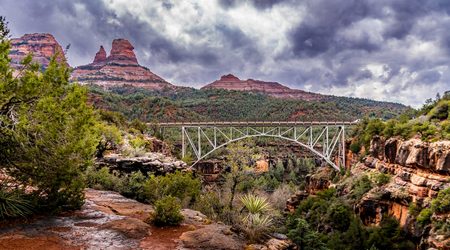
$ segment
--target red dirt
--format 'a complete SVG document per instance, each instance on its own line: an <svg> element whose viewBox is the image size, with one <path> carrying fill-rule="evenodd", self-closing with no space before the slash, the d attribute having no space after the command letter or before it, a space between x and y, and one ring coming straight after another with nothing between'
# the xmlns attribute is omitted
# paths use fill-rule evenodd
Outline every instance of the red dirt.
<svg viewBox="0 0 450 250"><path fill-rule="evenodd" d="M156 227L152 227L151 232L152 234L141 241L140 246L142 249L155 250L171 250L176 248L178 244L178 240L182 233L193 230L198 229L192 225L182 225L177 227L166 227L160 228Z"/></svg>
<svg viewBox="0 0 450 250"><path fill-rule="evenodd" d="M33 250L78 250L82 248L71 246L65 243L63 239L55 236L33 236L29 237L24 235L6 235L1 237L0 238L0 249L7 250L18 250L22 249Z"/></svg>

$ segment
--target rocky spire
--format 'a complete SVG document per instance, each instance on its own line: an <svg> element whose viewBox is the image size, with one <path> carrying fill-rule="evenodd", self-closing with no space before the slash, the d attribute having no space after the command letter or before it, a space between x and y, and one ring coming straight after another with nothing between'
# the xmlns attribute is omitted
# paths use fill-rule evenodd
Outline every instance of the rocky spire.
<svg viewBox="0 0 450 250"><path fill-rule="evenodd" d="M134 48L128 40L124 39L114 39L112 43L112 46L110 55L107 59L108 62L112 62L122 64L133 64L138 65L138 62L134 53L134 51L133 53Z"/></svg>
<svg viewBox="0 0 450 250"><path fill-rule="evenodd" d="M100 48L98 52L96 53L93 63L95 64L105 62L107 57L106 52L103 46L100 46Z"/></svg>

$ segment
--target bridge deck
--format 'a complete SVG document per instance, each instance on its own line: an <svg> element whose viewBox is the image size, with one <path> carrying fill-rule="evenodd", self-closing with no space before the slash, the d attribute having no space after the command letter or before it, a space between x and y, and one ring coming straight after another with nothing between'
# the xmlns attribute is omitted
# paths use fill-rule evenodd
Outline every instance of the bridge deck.
<svg viewBox="0 0 450 250"><path fill-rule="evenodd" d="M306 121L215 121L211 122L172 122L150 123L146 124L150 126L152 125L156 125L160 127L175 127L204 126L227 127L245 127L249 126L262 127L267 127L290 126L311 126L322 125L326 126L337 125L335 126L344 125L354 125L358 123L355 121L351 122L347 121L310 121L312 122Z"/></svg>

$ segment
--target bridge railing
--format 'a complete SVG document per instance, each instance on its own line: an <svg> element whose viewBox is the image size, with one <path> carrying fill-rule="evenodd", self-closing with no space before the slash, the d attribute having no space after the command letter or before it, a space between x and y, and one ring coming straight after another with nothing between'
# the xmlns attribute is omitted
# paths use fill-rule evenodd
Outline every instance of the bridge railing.
<svg viewBox="0 0 450 250"><path fill-rule="evenodd" d="M352 122L348 121L212 121L210 122L168 122L152 123L148 123L149 126L155 125L161 127L177 127L200 126L206 126L227 127L231 126L238 127L255 126L268 127L291 126L313 126L322 125L326 126L335 125L354 125L358 123L355 121Z"/></svg>

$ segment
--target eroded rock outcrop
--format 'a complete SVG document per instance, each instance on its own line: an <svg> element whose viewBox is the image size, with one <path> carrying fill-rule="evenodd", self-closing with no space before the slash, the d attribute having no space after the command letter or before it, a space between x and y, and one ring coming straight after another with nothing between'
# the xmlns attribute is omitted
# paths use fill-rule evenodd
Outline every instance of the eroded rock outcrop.
<svg viewBox="0 0 450 250"><path fill-rule="evenodd" d="M108 57L102 45L94 58L93 63L77 67L73 71L71 79L82 84L93 84L105 87L106 88L118 86L132 86L155 90L175 87L159 76L150 71L148 68L139 65L138 61L134 52L133 53L134 48L128 40L124 39L115 39L112 43L111 53Z"/></svg>
<svg viewBox="0 0 450 250"><path fill-rule="evenodd" d="M317 100L323 98L323 96L319 94L304 91L295 89L291 89L277 82L267 82L259 80L250 79L242 80L231 74L223 75L220 79L213 82L201 88L204 89L222 89L242 91L257 92L263 93L272 96L279 98L289 98L307 100Z"/></svg>
<svg viewBox="0 0 450 250"><path fill-rule="evenodd" d="M429 143L416 139L412 139L404 141L398 138L389 138L387 141L380 137L376 137L371 141L370 155L366 157L364 163L359 163L351 169L353 175L388 173L392 176L390 182L378 188L373 189L363 197L355 209L365 223L366 224L378 224L386 214L395 217L408 232L419 239L424 233L422 228L418 228L409 213L409 207L411 203L415 203L420 207L428 207L432 199L436 197L439 191L450 187L450 141L442 141ZM437 237L439 240L441 236L434 234L432 229L430 235L424 241L426 245L437 247L441 245L433 243Z"/></svg>
<svg viewBox="0 0 450 250"><path fill-rule="evenodd" d="M11 59L11 66L16 69L20 69L21 67L20 63L30 52L33 56L33 61L38 63L43 67L41 68L46 68L48 65L52 56L56 55L59 62L66 63L66 59L64 55L64 51L60 45L56 40L53 35L45 33L36 33L32 34L26 34L19 38L15 38L11 39L11 47L9 55Z"/></svg>
<svg viewBox="0 0 450 250"><path fill-rule="evenodd" d="M185 162L166 156L160 153L149 152L142 156L134 157L125 156L118 154L111 154L97 160L96 164L100 167L107 167L113 170L117 170L121 172L128 173L139 171L143 173L151 173L157 175L168 173L172 173L178 170L181 171L186 170L187 166Z"/></svg>

